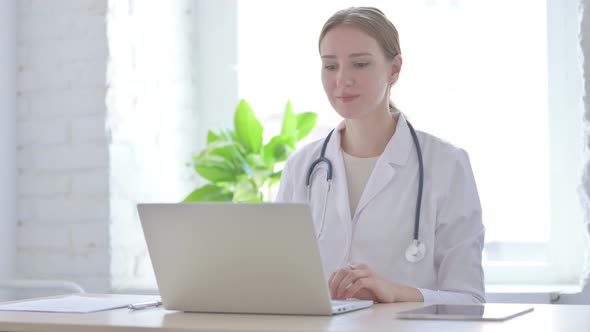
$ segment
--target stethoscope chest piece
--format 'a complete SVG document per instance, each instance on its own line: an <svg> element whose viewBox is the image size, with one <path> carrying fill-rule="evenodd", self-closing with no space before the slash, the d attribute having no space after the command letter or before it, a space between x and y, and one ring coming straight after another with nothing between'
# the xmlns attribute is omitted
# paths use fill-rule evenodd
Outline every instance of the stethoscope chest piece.
<svg viewBox="0 0 590 332"><path fill-rule="evenodd" d="M405 256L408 262L415 263L420 261L425 257L426 249L425 244L417 240L413 240L411 244L408 247L405 252Z"/></svg>

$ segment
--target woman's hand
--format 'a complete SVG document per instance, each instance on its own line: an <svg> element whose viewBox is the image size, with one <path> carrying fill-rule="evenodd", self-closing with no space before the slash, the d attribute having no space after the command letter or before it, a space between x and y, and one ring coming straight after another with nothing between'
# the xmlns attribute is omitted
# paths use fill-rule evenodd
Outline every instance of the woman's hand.
<svg viewBox="0 0 590 332"><path fill-rule="evenodd" d="M401 302L423 302L423 298L421 292L416 288L395 284L385 279L373 271L364 263L352 263L345 267L341 268L332 273L329 282L329 286L332 298L338 300L353 298L364 300L371 300L384 303Z"/></svg>

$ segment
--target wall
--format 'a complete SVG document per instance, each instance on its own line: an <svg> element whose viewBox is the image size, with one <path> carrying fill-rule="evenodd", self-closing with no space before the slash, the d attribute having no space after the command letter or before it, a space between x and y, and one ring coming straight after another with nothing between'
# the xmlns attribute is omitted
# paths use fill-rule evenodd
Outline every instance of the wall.
<svg viewBox="0 0 590 332"><path fill-rule="evenodd" d="M207 128L230 125L234 107L237 103L235 7L235 0L213 1L202 0L156 1L128 1L113 0L109 2L108 33L110 60L108 66L108 127L113 135L109 149L111 158L110 171L110 238L112 257L111 265L112 289L119 292L136 292L143 289L155 289L155 281L137 214L136 205L141 202L179 202L197 187L196 171L186 165L205 143Z"/></svg>
<svg viewBox="0 0 590 332"><path fill-rule="evenodd" d="M105 112L107 46L105 17L107 0L45 1L17 1L17 118L18 220L16 224L16 273L24 278L64 279L78 282L89 291L108 291L110 282L109 267L110 259L109 240L108 139L105 129Z"/></svg>
<svg viewBox="0 0 590 332"><path fill-rule="evenodd" d="M14 270L16 207L16 198L15 194L16 188L15 127L16 101L16 4L15 0L0 1L0 48L3 52L0 52L0 279L11 278ZM0 289L0 300L4 299L4 290Z"/></svg>
<svg viewBox="0 0 590 332"><path fill-rule="evenodd" d="M580 5L580 23L579 27L580 49L579 59L583 69L583 81L584 85L583 90L583 106L584 112L583 116L584 126L584 141L586 144L584 155L585 165L582 176L583 180L580 189L582 200L586 213L584 217L588 237L590 238L590 141L590 0L581 0ZM562 296L559 303L567 303L590 304L590 275L586 275L586 284L584 290L579 294L566 295ZM587 263L586 265L587 273L590 273L590 252L587 252Z"/></svg>
<svg viewBox="0 0 590 332"><path fill-rule="evenodd" d="M136 203L154 201L177 202L198 185L194 171L185 165L205 142L207 128L229 125L237 101L235 0L158 2L154 1L61 0L57 1L28 0L18 2L17 62L17 114L18 220L16 224L16 271L19 277L72 280L81 284L87 291L100 292L128 289L151 288L155 286L135 209Z"/></svg>

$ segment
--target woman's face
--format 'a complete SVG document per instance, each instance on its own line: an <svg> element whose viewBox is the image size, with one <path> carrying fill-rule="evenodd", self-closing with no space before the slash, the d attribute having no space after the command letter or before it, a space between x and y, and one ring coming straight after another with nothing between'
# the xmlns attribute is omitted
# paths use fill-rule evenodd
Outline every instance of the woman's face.
<svg viewBox="0 0 590 332"><path fill-rule="evenodd" d="M355 27L347 25L338 25L327 32L320 44L320 53L322 61L322 81L325 92L332 106L345 119L357 119L376 112L388 110L389 100L389 84L394 82L401 66L401 58L395 60L387 60L377 41L361 30Z"/></svg>

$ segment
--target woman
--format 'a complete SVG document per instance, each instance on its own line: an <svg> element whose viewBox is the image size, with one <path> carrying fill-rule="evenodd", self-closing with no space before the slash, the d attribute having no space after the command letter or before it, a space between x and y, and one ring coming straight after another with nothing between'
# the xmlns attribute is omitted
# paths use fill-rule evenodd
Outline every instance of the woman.
<svg viewBox="0 0 590 332"><path fill-rule="evenodd" d="M333 108L344 120L327 138L311 143L292 155L284 167L277 202L310 202L324 267L333 299L355 298L386 302L484 303L484 286L481 259L484 237L480 203L468 156L465 151L429 134L414 131L411 125L390 101L390 91L398 79L403 64L397 30L379 9L367 7L355 7L336 12L325 24L319 37L319 49L322 62L322 81L325 92ZM328 163L324 161L311 165L322 156L331 162L332 178L329 182ZM421 173L423 180L423 191L420 187ZM311 185L308 194L307 179Z"/></svg>

